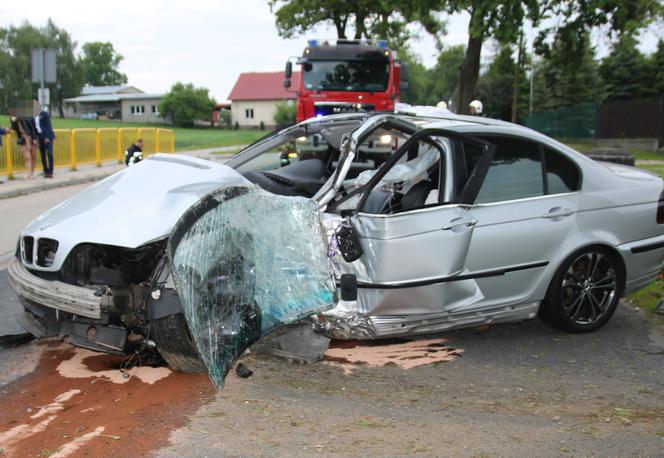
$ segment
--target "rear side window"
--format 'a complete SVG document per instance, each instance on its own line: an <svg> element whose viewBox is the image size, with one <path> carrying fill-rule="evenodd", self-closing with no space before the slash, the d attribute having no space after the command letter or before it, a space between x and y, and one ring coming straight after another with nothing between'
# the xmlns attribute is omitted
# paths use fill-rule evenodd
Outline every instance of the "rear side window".
<svg viewBox="0 0 664 458"><path fill-rule="evenodd" d="M556 194L576 191L579 189L580 181L579 171L574 164L570 160L559 153L545 147L544 151L547 174L548 190L548 194Z"/></svg>
<svg viewBox="0 0 664 458"><path fill-rule="evenodd" d="M475 203L479 204L513 200L544 195L543 175L540 150L538 145L534 143L517 139L504 137L483 138L496 146L496 151Z"/></svg>

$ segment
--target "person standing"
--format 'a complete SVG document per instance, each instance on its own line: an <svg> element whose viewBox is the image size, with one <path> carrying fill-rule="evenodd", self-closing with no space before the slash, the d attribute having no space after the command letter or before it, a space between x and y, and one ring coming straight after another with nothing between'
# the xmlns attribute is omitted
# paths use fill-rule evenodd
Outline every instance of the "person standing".
<svg viewBox="0 0 664 458"><path fill-rule="evenodd" d="M36 162L36 149L38 145L38 136L34 119L31 117L27 118L12 116L11 119L11 125L17 136L17 142L24 156L27 170L27 179L32 179Z"/></svg>
<svg viewBox="0 0 664 458"><path fill-rule="evenodd" d="M43 110L34 118L39 140L39 146L42 164L45 178L53 178L54 159L53 158L53 143L56 138L52 125L49 113L45 110Z"/></svg>

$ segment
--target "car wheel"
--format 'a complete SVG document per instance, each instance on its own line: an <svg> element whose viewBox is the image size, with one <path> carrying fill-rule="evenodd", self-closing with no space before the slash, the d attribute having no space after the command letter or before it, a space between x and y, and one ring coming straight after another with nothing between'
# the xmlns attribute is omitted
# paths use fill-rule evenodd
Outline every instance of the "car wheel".
<svg viewBox="0 0 664 458"><path fill-rule="evenodd" d="M592 332L602 327L613 315L622 295L624 286L624 270L617 256L606 248L600 247L590 247L579 250L566 259L554 276L546 296L539 309L539 317L549 325L570 332Z"/></svg>
<svg viewBox="0 0 664 458"><path fill-rule="evenodd" d="M184 316L180 313L171 315L153 321L151 329L152 336L157 346L157 350L172 369L187 373L197 373L206 371L205 367L199 357L195 345L187 327Z"/></svg>

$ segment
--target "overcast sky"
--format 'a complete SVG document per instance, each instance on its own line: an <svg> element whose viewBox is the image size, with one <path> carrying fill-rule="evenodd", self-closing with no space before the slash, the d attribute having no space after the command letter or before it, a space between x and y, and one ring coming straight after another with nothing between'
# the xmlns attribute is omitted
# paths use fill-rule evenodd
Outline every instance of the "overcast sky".
<svg viewBox="0 0 664 458"><path fill-rule="evenodd" d="M212 96L219 100L225 100L240 72L282 70L288 56L300 55L306 43L306 37L287 40L278 37L273 16L266 0L191 0L181 1L135 0L92 1L88 0L32 0L26 1L0 0L0 26L18 25L25 20L42 27L50 16L58 27L66 29L80 46L87 41L109 41L124 58L119 70L128 75L129 83L147 92L166 92L175 81L189 82L209 88ZM468 15L455 15L448 20L448 33L443 41L447 44L465 44L467 40ZM434 65L436 52L433 40L422 33L422 37L412 42L412 48L420 55L427 66ZM642 51L651 52L656 46L658 29L652 27L642 40ZM336 36L333 31L322 28L306 36L324 38ZM596 40L600 53L605 53L606 43L597 36ZM491 46L485 46L485 53L491 53Z"/></svg>

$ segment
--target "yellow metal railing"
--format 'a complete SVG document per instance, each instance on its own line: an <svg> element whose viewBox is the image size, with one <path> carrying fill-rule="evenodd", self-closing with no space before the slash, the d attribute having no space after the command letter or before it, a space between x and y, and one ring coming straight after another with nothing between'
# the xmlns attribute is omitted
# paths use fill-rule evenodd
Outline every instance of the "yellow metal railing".
<svg viewBox="0 0 664 458"><path fill-rule="evenodd" d="M173 129L155 128L135 128L105 128L55 129L56 139L54 143L54 163L56 167L66 166L74 170L80 164L89 164L93 163L99 166L106 161L116 160L121 163L124 159L124 152L127 147L138 138L143 138L144 142L143 155L147 156L157 152L168 152L173 153L175 149L175 138ZM25 161L20 148L16 142L16 137L13 131L4 135L0 149L0 175L7 175L11 180L14 172L25 170ZM39 152L37 161L39 164Z"/></svg>

